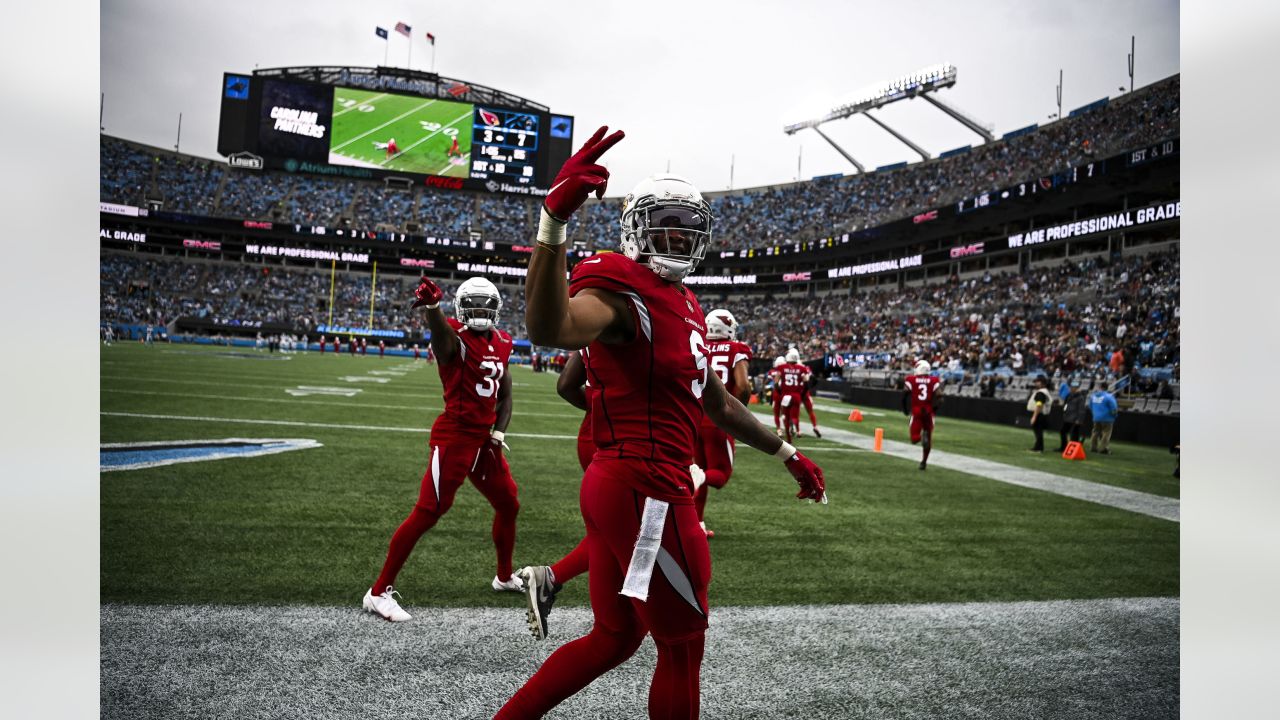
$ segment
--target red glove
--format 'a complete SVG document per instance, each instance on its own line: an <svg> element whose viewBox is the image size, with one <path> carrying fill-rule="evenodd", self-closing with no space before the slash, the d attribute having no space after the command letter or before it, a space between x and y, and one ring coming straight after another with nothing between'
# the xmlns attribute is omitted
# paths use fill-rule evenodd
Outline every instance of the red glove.
<svg viewBox="0 0 1280 720"><path fill-rule="evenodd" d="M555 177L552 187L545 200L546 210L556 219L564 223L594 192L599 199L603 197L609 176L609 170L595 163L603 154L626 135L620 130L605 138L608 127L602 125L580 150L568 159Z"/></svg>
<svg viewBox="0 0 1280 720"><path fill-rule="evenodd" d="M823 470L801 453L797 452L793 457L787 460L785 464L788 470L796 480L800 488L796 496L799 499L809 499L826 504L825 484Z"/></svg>
<svg viewBox="0 0 1280 720"><path fill-rule="evenodd" d="M481 446L475 465L476 474L484 481L496 473L501 466L504 442L492 437Z"/></svg>
<svg viewBox="0 0 1280 720"><path fill-rule="evenodd" d="M422 276L420 284L415 290L415 296L416 300L411 307L416 308L425 305L438 305L443 297L443 290L428 277Z"/></svg>

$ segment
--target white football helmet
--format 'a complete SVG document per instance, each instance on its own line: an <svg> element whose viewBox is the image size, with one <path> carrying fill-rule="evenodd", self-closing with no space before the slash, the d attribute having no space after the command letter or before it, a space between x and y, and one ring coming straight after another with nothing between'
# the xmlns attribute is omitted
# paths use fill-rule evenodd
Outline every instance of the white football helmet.
<svg viewBox="0 0 1280 720"><path fill-rule="evenodd" d="M792 347L787 352L785 358L786 362L791 363L799 363L801 360L801 356L797 348Z"/></svg>
<svg viewBox="0 0 1280 720"><path fill-rule="evenodd" d="M454 301L455 317L469 328L478 332L484 332L495 327L502 304L500 293L493 283L483 277L474 277L465 281L458 287Z"/></svg>
<svg viewBox="0 0 1280 720"><path fill-rule="evenodd" d="M705 256L711 237L712 208L691 183L680 177L668 174L656 174L641 181L623 201L620 250L626 256L646 265L666 281L678 282L691 273Z"/></svg>
<svg viewBox="0 0 1280 720"><path fill-rule="evenodd" d="M724 309L716 309L706 315L707 333L707 339L714 339L721 340L725 339L736 340L736 335L739 325L732 313Z"/></svg>
<svg viewBox="0 0 1280 720"><path fill-rule="evenodd" d="M931 364L924 360L921 360L916 363L914 370L916 375L928 375L931 370Z"/></svg>
<svg viewBox="0 0 1280 720"><path fill-rule="evenodd" d="M779 356L774 359L773 367L776 368L786 363L786 359L783 356Z"/></svg>

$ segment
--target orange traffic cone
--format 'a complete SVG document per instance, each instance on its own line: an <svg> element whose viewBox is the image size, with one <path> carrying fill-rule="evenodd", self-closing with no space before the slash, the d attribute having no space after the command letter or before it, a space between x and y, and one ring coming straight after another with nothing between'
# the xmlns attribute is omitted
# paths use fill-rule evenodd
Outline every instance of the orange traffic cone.
<svg viewBox="0 0 1280 720"><path fill-rule="evenodd" d="M1063 458L1069 460L1086 460L1086 455L1082 443L1075 441L1071 441L1067 446L1062 455Z"/></svg>
<svg viewBox="0 0 1280 720"><path fill-rule="evenodd" d="M853 422L860 422L863 420L863 416L859 409L853 409L848 418L848 421Z"/></svg>
<svg viewBox="0 0 1280 720"><path fill-rule="evenodd" d="M752 393L749 398L748 404L758 404L759 400L758 395L754 393Z"/></svg>
<svg viewBox="0 0 1280 720"><path fill-rule="evenodd" d="M875 428L874 445L874 452L882 452L884 431L883 428Z"/></svg>

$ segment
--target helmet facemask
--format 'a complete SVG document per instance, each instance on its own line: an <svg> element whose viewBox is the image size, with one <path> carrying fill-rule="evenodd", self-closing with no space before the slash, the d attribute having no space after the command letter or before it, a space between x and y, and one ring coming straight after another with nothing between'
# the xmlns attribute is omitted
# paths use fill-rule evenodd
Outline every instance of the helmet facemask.
<svg viewBox="0 0 1280 720"><path fill-rule="evenodd" d="M705 257L711 238L711 207L704 201L670 197L660 199L651 195L641 197L625 209L622 218L622 241L620 248L625 255L648 266L665 280L672 282L680 281L692 272Z"/></svg>

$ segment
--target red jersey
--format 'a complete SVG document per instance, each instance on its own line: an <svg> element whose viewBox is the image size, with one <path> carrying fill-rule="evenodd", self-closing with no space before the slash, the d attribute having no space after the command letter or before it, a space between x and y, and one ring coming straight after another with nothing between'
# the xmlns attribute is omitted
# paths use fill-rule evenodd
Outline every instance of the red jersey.
<svg viewBox="0 0 1280 720"><path fill-rule="evenodd" d="M750 347L744 343L730 340L709 340L707 346L707 355L711 369L719 378L730 394L736 397L740 389L734 383L733 369L740 360L750 361L752 354ZM708 428L715 427L714 423L704 415L701 425Z"/></svg>
<svg viewBox="0 0 1280 720"><path fill-rule="evenodd" d="M486 334L473 331L454 318L448 318L447 322L456 331L459 341L459 352L447 363L441 362L437 366L444 390L445 409L432 426L433 444L440 444L439 432L467 435L487 435L496 419L496 406L500 382L507 369L512 343L510 336L501 330L495 329Z"/></svg>
<svg viewBox="0 0 1280 720"><path fill-rule="evenodd" d="M919 414L924 411L932 415L935 411L933 403L938 388L942 382L940 378L929 375L922 376L910 375L904 379L905 386L910 393L912 414Z"/></svg>
<svg viewBox="0 0 1280 720"><path fill-rule="evenodd" d="M652 270L620 254L604 253L578 263L571 275L570 295L590 287L616 292L627 300L635 327L635 336L627 342L613 345L595 341L587 347L589 381L594 390L591 403L592 433L599 457L634 458L668 464L668 472L628 473L626 481L646 496L685 505L691 501L687 467L693 460L697 431L703 415L701 398L710 371L705 338L705 318L694 294L688 288L662 280Z"/></svg>
<svg viewBox="0 0 1280 720"><path fill-rule="evenodd" d="M803 364L793 363L787 363L774 369L777 380L777 386L781 395L793 395L798 397L802 392L811 375L809 368Z"/></svg>

